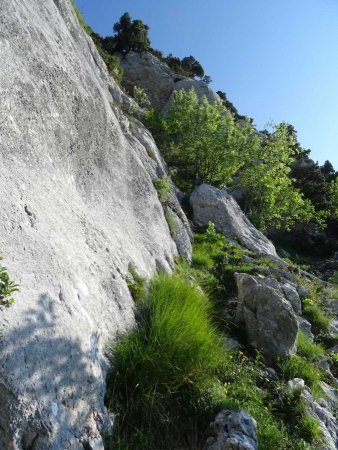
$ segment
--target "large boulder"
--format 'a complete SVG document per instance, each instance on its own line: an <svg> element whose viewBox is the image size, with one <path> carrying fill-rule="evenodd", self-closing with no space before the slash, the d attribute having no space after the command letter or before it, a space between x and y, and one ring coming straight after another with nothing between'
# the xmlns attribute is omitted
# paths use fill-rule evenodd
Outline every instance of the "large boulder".
<svg viewBox="0 0 338 450"><path fill-rule="evenodd" d="M257 430L257 425L255 421L247 412L242 410L237 412L228 410L222 410L216 417L214 421L210 424L211 436L207 439L206 450L257 450L258 446L256 434Z"/></svg>
<svg viewBox="0 0 338 450"><path fill-rule="evenodd" d="M190 202L193 209L193 219L196 225L201 226L207 226L209 221L213 222L217 230L230 239L238 241L240 244L258 254L268 254L277 257L276 249L272 243L258 230L253 225L244 214L234 199L228 192L226 188L220 190L212 186L206 184L202 184L195 189L191 195Z"/></svg>
<svg viewBox="0 0 338 450"><path fill-rule="evenodd" d="M180 90L188 91L194 89L200 99L205 95L211 103L221 100L217 93L213 91L207 83L189 78L175 73L164 63L160 61L157 57L147 52L139 53L131 51L127 54L120 57L124 73L123 83L127 90L132 93L134 86L142 87L147 95L150 102L151 106L159 110L166 111L171 102L173 93Z"/></svg>
<svg viewBox="0 0 338 450"><path fill-rule="evenodd" d="M290 304L284 297L276 285L276 281L253 276L243 273L235 274L238 291L238 303L236 313L236 320L238 324L244 328L249 345L261 351L267 361L273 363L278 356L282 358L295 353L298 329L298 323L297 318Z"/></svg>
<svg viewBox="0 0 338 450"><path fill-rule="evenodd" d="M109 74L93 43L79 25L69 0L1 0L0 13L0 136L0 183L1 199L0 222L0 248L10 275L21 286L13 306L0 310L0 449L17 450L32 448L42 450L103 448L100 432L110 428L110 420L104 406L105 384L107 369L105 351L108 340L134 324L134 304L127 286L128 268L131 263L140 275L149 277L158 270L171 271L178 248L172 238L152 179L165 175L165 168L151 136L137 120L127 118L122 112L133 104L120 90ZM189 235L179 204L173 200L177 220L181 223L181 240ZM187 244L183 252L190 253Z"/></svg>

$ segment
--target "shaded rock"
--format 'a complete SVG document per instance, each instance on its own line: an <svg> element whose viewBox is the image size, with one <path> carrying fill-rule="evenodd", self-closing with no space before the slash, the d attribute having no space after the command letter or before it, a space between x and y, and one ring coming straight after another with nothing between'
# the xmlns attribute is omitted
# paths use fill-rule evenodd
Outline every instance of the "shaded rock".
<svg viewBox="0 0 338 450"><path fill-rule="evenodd" d="M207 439L206 450L257 450L258 446L256 434L257 430L257 426L255 420L244 410L237 412L233 411L225 410L219 413L210 425L212 436Z"/></svg>
<svg viewBox="0 0 338 450"><path fill-rule="evenodd" d="M236 320L239 325L244 326L248 342L252 346L257 349L262 351L267 361L272 362L278 357L283 358L291 354L295 353L298 328L297 318L290 304L283 296L280 291L268 285L266 281L260 277L256 277L243 273L236 273L235 277L238 289L238 304L236 312Z"/></svg>
<svg viewBox="0 0 338 450"><path fill-rule="evenodd" d="M310 293L308 287L304 285L299 285L297 289L298 294L301 299L305 299L309 297L310 295Z"/></svg>
<svg viewBox="0 0 338 450"><path fill-rule="evenodd" d="M299 316L297 317L299 328L299 329L305 333L307 335L311 342L315 341L314 340L314 336L311 330L312 330L312 326L311 323L301 316Z"/></svg>
<svg viewBox="0 0 338 450"><path fill-rule="evenodd" d="M232 240L237 240L240 244L256 253L269 254L278 257L274 245L259 231L258 231L242 212L239 206L225 188L221 190L206 184L202 184L194 190L190 197L190 201L193 211L194 222L199 226L207 226L209 221L213 222L217 230Z"/></svg>
<svg viewBox="0 0 338 450"><path fill-rule="evenodd" d="M280 257L285 258L290 258L291 256L291 254L287 251L284 249L279 249L278 253Z"/></svg>
<svg viewBox="0 0 338 450"><path fill-rule="evenodd" d="M286 298L290 303L295 313L298 315L301 313L301 301L298 293L295 287L288 283L285 284L281 286L281 287Z"/></svg>

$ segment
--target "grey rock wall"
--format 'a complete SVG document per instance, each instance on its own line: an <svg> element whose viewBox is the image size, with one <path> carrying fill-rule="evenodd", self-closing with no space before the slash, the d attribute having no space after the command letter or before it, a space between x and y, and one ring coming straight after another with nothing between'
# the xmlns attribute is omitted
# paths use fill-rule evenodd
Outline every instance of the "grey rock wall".
<svg viewBox="0 0 338 450"><path fill-rule="evenodd" d="M142 53L130 52L127 55L121 56L121 64L124 69L124 77L123 82L127 89L132 93L134 86L141 87L146 93L150 101L152 107L161 110L166 111L171 102L172 96L175 91L183 90L188 91L193 88L200 99L205 95L210 102L215 102L220 100L218 94L211 89L208 84L201 81L188 78L178 74L173 73L169 67L152 54L146 52Z"/></svg>
<svg viewBox="0 0 338 450"><path fill-rule="evenodd" d="M99 432L110 427L111 423L103 404L107 363L105 356L108 340L134 324L133 303L125 281L131 263L142 276L149 277L157 270L171 270L177 249L169 231L162 208L152 183L152 178L165 174L165 167L150 135L138 121L127 118L121 110L132 107L132 102L111 79L94 45L79 25L68 0L0 0L0 251L11 276L21 287L12 308L0 309L0 449L64 449L103 448ZM177 201L178 218L184 216ZM180 233L188 226L185 220Z"/></svg>

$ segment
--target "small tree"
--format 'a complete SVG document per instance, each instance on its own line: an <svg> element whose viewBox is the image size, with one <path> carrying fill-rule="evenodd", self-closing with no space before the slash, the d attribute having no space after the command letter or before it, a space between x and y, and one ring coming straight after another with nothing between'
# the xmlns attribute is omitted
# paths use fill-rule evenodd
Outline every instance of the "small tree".
<svg viewBox="0 0 338 450"><path fill-rule="evenodd" d="M148 51L150 47L150 41L148 35L149 27L140 20L132 20L129 13L125 13L113 27L115 34L114 38L106 38L106 42L110 49L125 54L132 50L138 52Z"/></svg>

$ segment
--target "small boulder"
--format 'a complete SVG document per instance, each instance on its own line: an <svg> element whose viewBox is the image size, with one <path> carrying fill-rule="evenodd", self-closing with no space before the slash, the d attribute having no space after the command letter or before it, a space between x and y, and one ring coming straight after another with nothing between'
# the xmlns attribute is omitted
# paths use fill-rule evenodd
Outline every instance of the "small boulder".
<svg viewBox="0 0 338 450"><path fill-rule="evenodd" d="M300 285L299 287L298 285L297 291L301 299L305 299L309 297L310 295L309 289L304 285Z"/></svg>
<svg viewBox="0 0 338 450"><path fill-rule="evenodd" d="M287 283L285 283L282 287L283 292L286 298L290 303L293 309L296 314L300 314L301 312L301 301L298 293L296 289L291 284Z"/></svg>
<svg viewBox="0 0 338 450"><path fill-rule="evenodd" d="M242 410L237 412L227 410L223 410L216 416L215 421L210 424L212 436L207 439L206 450L257 450L258 446L256 434L257 430L257 425L255 421L247 412Z"/></svg>
<svg viewBox="0 0 338 450"><path fill-rule="evenodd" d="M207 226L209 221L213 222L217 230L231 240L237 240L242 245L255 253L272 255L278 257L274 245L258 230L253 225L244 214L234 199L228 192L226 188L221 190L206 184L202 184L195 189L191 195L190 202L193 209L193 216L195 224L199 226Z"/></svg>
<svg viewBox="0 0 338 450"><path fill-rule="evenodd" d="M302 390L305 388L305 383L303 379L301 378L295 378L293 379L288 381L286 391L287 389L287 393L291 394L292 393L295 391Z"/></svg>
<svg viewBox="0 0 338 450"><path fill-rule="evenodd" d="M278 356L282 358L295 353L298 329L298 323L297 318L289 302L287 301L279 290L273 287L274 283L270 283L265 279L259 276L255 277L244 273L236 273L235 277L238 289L238 303L236 311L236 321L240 326L244 326L248 342L252 346L257 349L262 351L267 361L273 363Z"/></svg>
<svg viewBox="0 0 338 450"><path fill-rule="evenodd" d="M299 329L305 333L311 342L315 341L314 340L314 336L312 332L312 327L311 323L301 316L299 316L297 317L299 328Z"/></svg>

